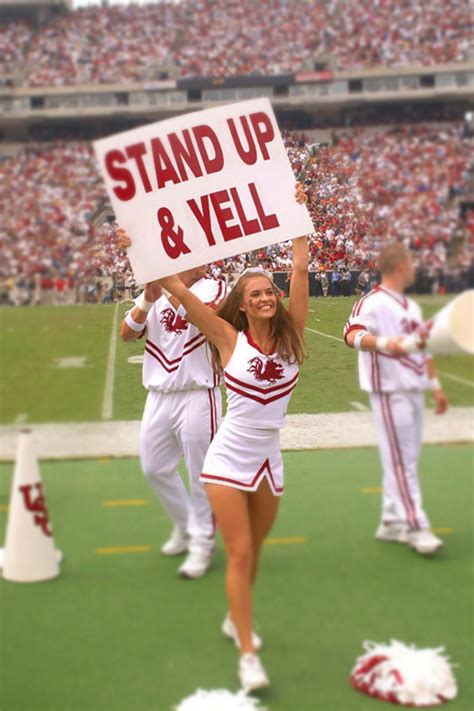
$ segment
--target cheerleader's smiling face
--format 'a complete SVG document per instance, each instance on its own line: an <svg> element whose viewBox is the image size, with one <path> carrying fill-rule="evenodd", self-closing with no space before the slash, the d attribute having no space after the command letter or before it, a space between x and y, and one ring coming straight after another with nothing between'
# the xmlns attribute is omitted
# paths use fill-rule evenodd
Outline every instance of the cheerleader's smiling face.
<svg viewBox="0 0 474 711"><path fill-rule="evenodd" d="M245 285L242 297L242 303L239 309L246 313L248 319L269 319L275 316L277 308L277 297L272 283L266 276L257 276L249 279Z"/></svg>

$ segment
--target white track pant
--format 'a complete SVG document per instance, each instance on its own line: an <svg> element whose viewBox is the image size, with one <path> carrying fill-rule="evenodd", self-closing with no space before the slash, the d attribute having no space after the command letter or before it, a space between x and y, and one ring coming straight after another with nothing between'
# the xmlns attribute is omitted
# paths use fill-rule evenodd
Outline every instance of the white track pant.
<svg viewBox="0 0 474 711"><path fill-rule="evenodd" d="M388 523L397 521L406 523L411 530L431 527L428 518L422 507L422 500L417 471L417 463L421 448L423 429L424 407L424 397L422 392L412 391L408 392L380 393L370 393L370 400L376 427L383 470L382 522Z"/></svg>
<svg viewBox="0 0 474 711"><path fill-rule="evenodd" d="M221 394L219 388L209 390L195 390L167 393L149 392L146 403L141 426L140 439L141 464L144 473L174 524L190 535L190 550L208 553L213 549L215 528L211 510L203 484L199 480L205 455L220 422L221 414ZM189 475L189 495L177 468L182 456Z"/></svg>

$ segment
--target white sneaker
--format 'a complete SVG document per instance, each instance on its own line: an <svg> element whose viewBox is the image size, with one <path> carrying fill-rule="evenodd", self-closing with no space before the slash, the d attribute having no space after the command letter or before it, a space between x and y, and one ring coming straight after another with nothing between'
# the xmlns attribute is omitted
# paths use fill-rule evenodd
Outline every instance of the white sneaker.
<svg viewBox="0 0 474 711"><path fill-rule="evenodd" d="M212 563L213 553L205 553L194 551L189 553L182 565L178 568L178 573L181 577L188 578L198 578L204 575L207 571Z"/></svg>
<svg viewBox="0 0 474 711"><path fill-rule="evenodd" d="M221 628L224 635L230 639L233 640L237 648L240 648L240 642L238 636L237 629L234 623L229 614L227 614L226 618L225 618ZM262 639L258 636L254 630L252 630L252 643L254 647L257 651L261 649L263 645Z"/></svg>
<svg viewBox="0 0 474 711"><path fill-rule="evenodd" d="M407 525L401 522L394 522L392 523L381 523L375 535L376 539L388 542L396 542L404 544L408 542L408 529Z"/></svg>
<svg viewBox="0 0 474 711"><path fill-rule="evenodd" d="M189 537L186 532L179 528L175 527L170 537L161 548L161 553L166 556L175 556L183 553L188 550L189 541Z"/></svg>
<svg viewBox="0 0 474 711"><path fill-rule="evenodd" d="M252 653L246 653L241 656L239 662L239 676L242 687L246 693L269 686L270 684L269 680L258 656Z"/></svg>
<svg viewBox="0 0 474 711"><path fill-rule="evenodd" d="M443 547L443 541L433 534L431 530L427 529L421 529L408 532L408 545L422 555L428 555L433 553Z"/></svg>

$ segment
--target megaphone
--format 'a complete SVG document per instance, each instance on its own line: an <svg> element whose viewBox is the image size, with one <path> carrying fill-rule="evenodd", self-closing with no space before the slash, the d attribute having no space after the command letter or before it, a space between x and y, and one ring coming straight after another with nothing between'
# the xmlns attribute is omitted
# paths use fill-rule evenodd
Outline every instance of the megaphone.
<svg viewBox="0 0 474 711"><path fill-rule="evenodd" d="M402 348L408 353L426 352L432 354L456 354L465 353L474 354L474 288L461 293L436 314L417 331L406 338L401 343Z"/></svg>

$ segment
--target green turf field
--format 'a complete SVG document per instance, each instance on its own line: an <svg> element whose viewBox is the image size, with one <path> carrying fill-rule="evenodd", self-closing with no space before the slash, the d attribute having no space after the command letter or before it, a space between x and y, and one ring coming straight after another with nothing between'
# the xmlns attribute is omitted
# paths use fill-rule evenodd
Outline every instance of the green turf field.
<svg viewBox="0 0 474 711"><path fill-rule="evenodd" d="M220 540L214 567L204 579L189 582L176 577L177 560L161 558L157 550L169 531L165 517L143 478L136 459L44 462L41 468L56 541L66 555L60 577L53 581L25 586L1 581L1 665L0 708L4 711L167 711L198 687L237 689L235 648L219 632L225 609L223 584L224 554ZM470 711L474 708L472 626L472 446L426 446L421 457L421 476L426 505L435 527L444 529L445 549L432 559L422 558L405 547L372 540L379 513L379 461L375 449L286 453L287 488L272 536L276 543L265 547L254 609L265 644L262 655L273 685L261 695L269 711L387 711L390 706L353 691L347 679L364 640L389 641L391 637L423 647L445 645L453 662L460 689L459 697L446 707L453 711ZM0 466L0 504L8 503L12 465ZM97 549L140 546L142 552L98 553ZM103 503L134 500L135 505L111 506ZM1 512L2 535L6 514Z"/></svg>
<svg viewBox="0 0 474 711"><path fill-rule="evenodd" d="M103 415L112 328L115 311L120 319L127 305L80 305L57 307L41 307L20 309L0 308L0 326L4 335L3 347L0 351L0 422L9 423L101 420ZM310 357L303 366L300 383L291 400L289 412L317 413L354 410L353 402L367 404L367 397L359 391L356 370L356 354L341 343L342 330L355 298L311 299L306 340ZM113 368L111 412L112 419L140 419L146 394L141 385L141 365L127 360L143 354L143 342L123 343L118 337L116 346L112 348L111 373ZM470 356L450 356L437 359L444 387L453 405L472 405L474 401L474 362ZM421 297L426 318L441 307L443 300L439 298ZM71 363L58 359L83 358L83 367L71 367ZM321 336L316 330L335 338Z"/></svg>

